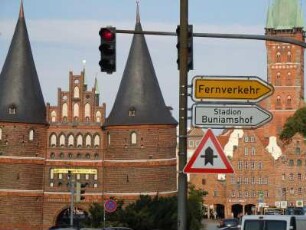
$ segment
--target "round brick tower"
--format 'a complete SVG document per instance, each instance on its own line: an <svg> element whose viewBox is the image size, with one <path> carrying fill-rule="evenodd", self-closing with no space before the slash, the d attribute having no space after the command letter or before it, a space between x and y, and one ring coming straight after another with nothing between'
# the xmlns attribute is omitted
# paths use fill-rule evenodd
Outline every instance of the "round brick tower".
<svg viewBox="0 0 306 230"><path fill-rule="evenodd" d="M19 17L7 56L0 77L0 201L1 207L0 211L1 229L42 229L43 189L44 171L47 127L45 111L45 105L38 78L32 54L25 21L22 2L21 4Z"/></svg>
<svg viewBox="0 0 306 230"><path fill-rule="evenodd" d="M149 195L171 196L176 194L177 190L176 153L176 130L177 122L172 116L170 110L165 104L157 79L148 48L143 34L135 34L132 41L128 58L116 99L110 114L103 126L106 133L106 150L104 155L103 168L104 197L114 196L126 200L133 200L138 199L140 194ZM142 31L139 14L139 10L137 5L137 13L135 31Z"/></svg>

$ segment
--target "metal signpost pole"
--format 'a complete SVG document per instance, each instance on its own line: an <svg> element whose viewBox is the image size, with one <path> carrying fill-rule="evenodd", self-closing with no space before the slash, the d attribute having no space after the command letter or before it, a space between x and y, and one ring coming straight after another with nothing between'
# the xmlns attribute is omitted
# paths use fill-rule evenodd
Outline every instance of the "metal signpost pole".
<svg viewBox="0 0 306 230"><path fill-rule="evenodd" d="M182 172L187 162L187 111L188 79L187 58L188 52L187 47L188 37L188 0L180 0L180 32L178 36L180 41L179 52L179 67L180 65L179 74L179 133L179 148L178 157L179 161L178 190L178 230L187 230L187 220L186 216L187 204L187 175Z"/></svg>
<svg viewBox="0 0 306 230"><path fill-rule="evenodd" d="M71 171L68 171L69 180L70 188L71 197L70 200L71 198L70 211L70 226L73 227L73 217L74 201L74 179L72 177L73 173L72 175Z"/></svg>

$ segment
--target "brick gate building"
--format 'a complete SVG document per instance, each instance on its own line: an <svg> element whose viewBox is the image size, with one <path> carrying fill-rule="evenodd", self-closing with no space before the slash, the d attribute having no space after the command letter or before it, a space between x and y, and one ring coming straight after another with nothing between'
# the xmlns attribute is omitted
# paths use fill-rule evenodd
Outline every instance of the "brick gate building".
<svg viewBox="0 0 306 230"><path fill-rule="evenodd" d="M72 179L86 185L85 199L74 205L77 211L86 211L93 202L103 203L105 199L112 197L123 199L126 203L138 199L140 194L145 195L173 196L177 194L176 163L176 129L177 123L164 101L157 79L144 35L138 34L134 35L125 69L115 103L108 118L106 118L106 105L99 102L99 90L97 80L92 89L88 89L85 79L85 68L80 75L69 73L69 88L66 92L58 88L56 105L45 104L35 66L27 31L22 2L19 17L9 51L0 76L0 208L1 230L18 229L47 229L67 216L70 205L70 198L68 172L72 172ZM136 30L142 30L137 6Z"/></svg>

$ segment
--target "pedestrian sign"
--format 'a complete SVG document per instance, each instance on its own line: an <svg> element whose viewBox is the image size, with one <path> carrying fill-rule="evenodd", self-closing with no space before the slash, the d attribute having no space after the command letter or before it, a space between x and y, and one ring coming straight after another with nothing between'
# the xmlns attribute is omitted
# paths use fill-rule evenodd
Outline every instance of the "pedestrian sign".
<svg viewBox="0 0 306 230"><path fill-rule="evenodd" d="M234 171L223 150L219 142L213 133L211 129L208 129L196 150L184 169L184 173L233 173Z"/></svg>

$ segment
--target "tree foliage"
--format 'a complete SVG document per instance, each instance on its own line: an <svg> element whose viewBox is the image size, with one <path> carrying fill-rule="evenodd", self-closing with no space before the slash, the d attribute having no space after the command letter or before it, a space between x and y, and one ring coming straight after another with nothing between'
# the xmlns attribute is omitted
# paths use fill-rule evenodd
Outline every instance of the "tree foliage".
<svg viewBox="0 0 306 230"><path fill-rule="evenodd" d="M107 221L106 226L125 226L140 230L177 230L177 219L178 215L177 211L178 207L177 205L178 201L176 196L170 197L163 197L157 196L153 197L145 195L141 195L138 200L126 206L124 209L122 208L123 202L120 203L116 212L107 214L106 219ZM201 221L203 217L203 197L208 193L200 189L196 189L194 185L189 185L188 189L187 212L187 225L189 230L199 230L201 227ZM94 203L91 206L89 210L89 218L87 224L88 227L103 227L103 215L104 211L102 205Z"/></svg>
<svg viewBox="0 0 306 230"><path fill-rule="evenodd" d="M297 110L294 115L288 118L284 126L284 128L280 135L280 139L284 141L290 140L296 133L299 133L305 136L306 136L306 107L304 107L302 108Z"/></svg>

